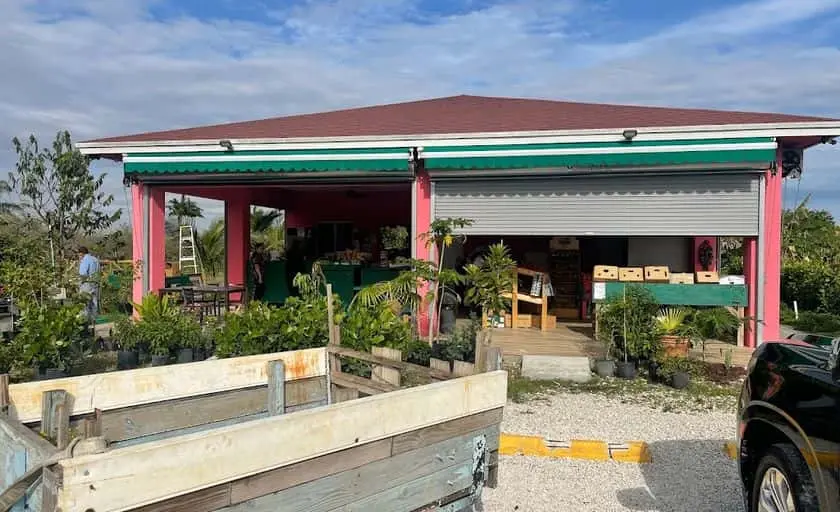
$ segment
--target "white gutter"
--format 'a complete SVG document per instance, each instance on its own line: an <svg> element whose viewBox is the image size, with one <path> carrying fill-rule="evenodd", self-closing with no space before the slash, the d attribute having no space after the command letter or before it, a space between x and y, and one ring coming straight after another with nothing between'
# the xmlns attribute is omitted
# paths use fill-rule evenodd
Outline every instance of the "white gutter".
<svg viewBox="0 0 840 512"><path fill-rule="evenodd" d="M625 141L623 133L626 128L638 131L633 141L695 140L755 137L840 137L840 121L819 122L771 123L666 127L635 127L589 130L454 133L446 134L286 138L229 139L235 150L352 149L363 148L399 148L421 146L449 146L507 144L612 142ZM75 144L82 153L89 155L119 155L129 153L167 152L226 151L217 138L196 140L130 141L122 142L84 142Z"/></svg>

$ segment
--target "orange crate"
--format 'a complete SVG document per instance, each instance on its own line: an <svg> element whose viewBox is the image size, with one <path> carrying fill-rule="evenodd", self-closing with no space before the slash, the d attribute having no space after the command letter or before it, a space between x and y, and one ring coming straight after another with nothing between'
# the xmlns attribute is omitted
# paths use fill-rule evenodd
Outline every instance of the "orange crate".
<svg viewBox="0 0 840 512"><path fill-rule="evenodd" d="M593 271L593 281L614 281L618 280L618 266L596 265Z"/></svg>
<svg viewBox="0 0 840 512"><path fill-rule="evenodd" d="M690 273L674 273L670 275L670 284L694 284L694 274Z"/></svg>
<svg viewBox="0 0 840 512"><path fill-rule="evenodd" d="M669 282L670 275L668 266L644 266L645 281L652 282Z"/></svg>
<svg viewBox="0 0 840 512"><path fill-rule="evenodd" d="M619 281L624 282L644 282L644 277L643 268L629 267L627 268L619 268Z"/></svg>
<svg viewBox="0 0 840 512"><path fill-rule="evenodd" d="M696 282L706 284L719 284L719 276L718 272L714 271L705 271L701 272L696 272Z"/></svg>

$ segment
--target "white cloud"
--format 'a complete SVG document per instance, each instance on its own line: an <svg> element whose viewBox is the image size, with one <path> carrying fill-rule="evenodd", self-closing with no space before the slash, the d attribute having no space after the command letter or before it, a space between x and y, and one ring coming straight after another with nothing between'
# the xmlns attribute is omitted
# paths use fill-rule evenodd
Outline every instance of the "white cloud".
<svg viewBox="0 0 840 512"><path fill-rule="evenodd" d="M5 140L32 132L49 139L58 129L69 128L76 140L145 131L462 93L807 113L840 117L840 52L836 41L822 42L809 38L774 37L775 32L796 23L826 21L838 14L839 0L760 0L704 14L631 40L599 32L607 14L587 1L508 0L439 17L418 9L416 0L361 0L308 1L297 6L267 11L260 22L233 20L201 20L186 15L161 21L149 15L148 8L165 0L81 0L68 9L62 1L0 0L0 70L0 170L13 166L13 156ZM840 213L840 190L833 186L839 148L809 151L801 189L814 191L814 201ZM99 163L95 168L109 171L108 185L122 203L121 177L114 167Z"/></svg>

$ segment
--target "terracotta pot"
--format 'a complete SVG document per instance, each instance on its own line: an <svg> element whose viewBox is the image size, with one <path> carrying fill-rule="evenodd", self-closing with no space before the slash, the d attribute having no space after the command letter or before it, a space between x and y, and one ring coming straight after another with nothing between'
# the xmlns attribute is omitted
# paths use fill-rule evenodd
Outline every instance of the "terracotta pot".
<svg viewBox="0 0 840 512"><path fill-rule="evenodd" d="M661 341L665 354L670 357L684 357L688 355L689 347L689 339L677 336L669 336L662 336Z"/></svg>

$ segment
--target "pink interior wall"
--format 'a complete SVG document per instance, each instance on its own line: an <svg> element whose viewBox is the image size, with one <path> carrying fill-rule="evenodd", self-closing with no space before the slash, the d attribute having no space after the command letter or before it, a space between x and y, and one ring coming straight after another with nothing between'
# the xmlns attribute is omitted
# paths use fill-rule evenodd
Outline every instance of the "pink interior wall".
<svg viewBox="0 0 840 512"><path fill-rule="evenodd" d="M694 237L693 240L692 265L694 272L700 272L704 270L699 258L698 251L699 247L706 241L708 241L712 248L712 253L713 255L709 270L716 270L718 266L718 260L719 256L718 249L718 238L714 236L703 236L701 237Z"/></svg>
<svg viewBox="0 0 840 512"><path fill-rule="evenodd" d="M782 206L782 176L781 151L778 151L776 170L768 170L766 174L765 203L764 260L763 276L764 284L762 292L764 300L763 322L763 339L758 341L779 339L780 335L781 250Z"/></svg>
<svg viewBox="0 0 840 512"><path fill-rule="evenodd" d="M228 284L235 285L245 285L247 274L246 268L250 250L250 203L246 197L240 196L225 202L225 227L227 231L226 259ZM232 294L230 299L234 301L242 300L239 294Z"/></svg>
<svg viewBox="0 0 840 512"><path fill-rule="evenodd" d="M350 197L346 191L336 190L321 190L286 192L278 197L279 201L276 207L286 210L286 226L291 228L304 227L311 227L321 222L334 222L351 221L357 226L369 228L377 228L383 225L398 224L408 225L410 221L411 199L408 187L403 190L386 190L366 191L361 187L357 190L361 197Z"/></svg>

